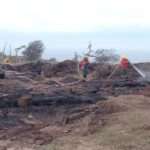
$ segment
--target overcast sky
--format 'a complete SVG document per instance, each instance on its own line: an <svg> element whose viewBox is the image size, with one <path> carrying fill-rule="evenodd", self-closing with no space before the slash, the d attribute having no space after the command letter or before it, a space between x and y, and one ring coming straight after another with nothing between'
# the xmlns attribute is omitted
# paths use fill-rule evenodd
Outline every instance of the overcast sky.
<svg viewBox="0 0 150 150"><path fill-rule="evenodd" d="M79 31L77 32L92 31L90 32L102 30L103 28L132 27L136 27L138 26L142 28L148 28L150 24L150 10L149 8L150 4L150 0L0 0L0 29L1 29L30 32L36 31L41 32L45 31L54 32L58 31L69 32L74 32Z"/></svg>
<svg viewBox="0 0 150 150"><path fill-rule="evenodd" d="M150 48L149 44L150 34L150 0L0 0L0 46L2 47L6 42L12 45L13 48L21 44L25 44L33 40L42 40L45 44L47 48L44 54L44 56L48 58L52 56L56 57L61 54L60 58L71 57L74 51L83 51L87 46L89 40L91 40L95 49L100 48L112 48L119 49L118 52L121 53L127 53L128 55L132 54L133 55L132 59L139 60L146 60L150 61Z"/></svg>

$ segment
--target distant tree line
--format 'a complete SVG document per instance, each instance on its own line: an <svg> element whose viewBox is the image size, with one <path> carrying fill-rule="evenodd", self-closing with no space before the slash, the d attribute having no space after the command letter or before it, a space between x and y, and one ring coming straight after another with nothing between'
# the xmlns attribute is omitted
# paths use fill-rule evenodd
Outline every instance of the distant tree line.
<svg viewBox="0 0 150 150"><path fill-rule="evenodd" d="M45 47L42 41L38 40L39 41L34 41L29 43L27 47L22 53L26 60L29 61L35 61L40 60L44 51Z"/></svg>

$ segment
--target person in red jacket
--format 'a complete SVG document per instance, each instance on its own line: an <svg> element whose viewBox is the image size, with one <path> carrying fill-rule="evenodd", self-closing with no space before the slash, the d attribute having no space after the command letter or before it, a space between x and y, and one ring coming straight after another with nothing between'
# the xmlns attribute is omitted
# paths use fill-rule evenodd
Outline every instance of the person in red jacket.
<svg viewBox="0 0 150 150"><path fill-rule="evenodd" d="M125 57L123 57L120 62L120 67L122 68L122 72L125 78L128 79L128 72L129 64L129 60Z"/></svg>
<svg viewBox="0 0 150 150"><path fill-rule="evenodd" d="M86 57L80 62L79 67L82 72L83 78L86 79L88 75L89 71L89 62L88 57Z"/></svg>
<svg viewBox="0 0 150 150"><path fill-rule="evenodd" d="M129 65L129 62L127 58L123 57L120 62L120 66L124 69L128 69Z"/></svg>

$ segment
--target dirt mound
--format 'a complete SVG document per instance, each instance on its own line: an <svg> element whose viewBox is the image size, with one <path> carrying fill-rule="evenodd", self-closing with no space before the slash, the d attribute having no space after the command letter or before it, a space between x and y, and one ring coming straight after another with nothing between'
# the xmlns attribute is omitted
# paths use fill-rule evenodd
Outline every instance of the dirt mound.
<svg viewBox="0 0 150 150"><path fill-rule="evenodd" d="M94 75L96 79L106 79L111 73L114 69L115 67L113 65L105 64L99 65L101 64L97 64L94 72Z"/></svg>
<svg viewBox="0 0 150 150"><path fill-rule="evenodd" d="M12 144L13 143L18 142L23 143L27 145L31 145L35 144L39 146L42 145L49 143L53 140L59 137L59 138L68 134L68 133L72 134L85 135L93 133L97 130L97 128L104 126L106 124L105 117L110 114L122 111L124 110L124 108L116 103L108 102L100 102L102 103L98 103L91 105L85 105L71 106L63 107L65 106L51 107L47 107L35 108L37 107L32 108L32 118L24 118L24 115L21 111L19 114L17 109L15 109L11 110L11 115L7 119L1 118L0 129L1 127L0 134L1 132L0 139L1 140L10 140ZM8 120L12 120L9 123Z"/></svg>
<svg viewBox="0 0 150 150"><path fill-rule="evenodd" d="M76 134L84 136L90 134L95 133L97 129L106 125L107 123L107 116L111 114L127 110L126 106L114 101L109 100L108 97L114 95L116 96L124 94L132 94L140 91L145 89L146 85L138 82L129 80L125 82L123 81L114 80L110 82L107 82L99 80L92 80L85 82L79 82L76 84L65 84L67 77L58 79L58 81L50 80L43 82L33 82L21 81L18 79L10 79L0 80L1 89L0 90L0 94L1 98L0 103L1 111L0 120L1 118L0 127L0 131L1 135L0 139L7 140L11 139L12 143L18 142L22 143L26 143L28 145L36 143L38 145L42 145L46 144L50 142L54 139L58 137L64 136L69 133L72 134ZM31 118L23 119L26 118L26 114L24 114L23 109L27 107L29 101L27 101L27 106L25 101L30 99L30 105L28 111L32 114ZM70 83L74 80L74 76L70 76L69 83ZM3 111L6 108L7 113L4 118ZM64 83L62 86L59 82Z"/></svg>
<svg viewBox="0 0 150 150"><path fill-rule="evenodd" d="M73 83L79 81L79 77L70 75L66 75L66 77L65 77L60 81L63 83Z"/></svg>
<svg viewBox="0 0 150 150"><path fill-rule="evenodd" d="M26 76L31 77L32 79L41 74L45 76L46 77L64 77L68 75L75 75L78 73L77 70L77 64L75 61L69 60L65 60L65 61L57 63L58 64L52 64L47 62L43 62L41 61L23 64L12 65L6 64L1 65L1 68L9 71L13 71L22 73L26 73ZM116 67L115 65L105 64L99 64L91 63L89 66L89 72L94 75L92 76L97 79L107 79L115 69ZM132 80L133 79L139 79L140 77L140 76L130 64L128 69L123 69L120 67L118 68L111 78L115 80L128 79ZM141 64L139 64L140 66L141 66ZM142 63L142 67L143 65Z"/></svg>
<svg viewBox="0 0 150 150"><path fill-rule="evenodd" d="M114 74L113 73L112 79L122 79L135 80L139 80L137 79L141 78L140 74L133 68L131 64L128 65L130 66L126 69L122 69L124 68L119 67Z"/></svg>
<svg viewBox="0 0 150 150"><path fill-rule="evenodd" d="M42 66L44 63L39 61L40 62L36 62L21 64L2 64L1 67L2 69L7 70L19 72L34 72L38 74L40 74Z"/></svg>
<svg viewBox="0 0 150 150"><path fill-rule="evenodd" d="M115 105L118 105L122 107L120 108L128 108L123 111L110 114L106 115L103 115L103 118L101 122L99 118L91 119L95 117L92 114L88 116L87 116L79 123L83 124L79 126L74 126L74 131L72 134L70 133L53 141L53 142L45 147L45 150L51 149L70 150L70 149L77 150L113 150L149 150L150 146L149 140L149 132L150 126L149 128L150 121L149 117L148 117L150 113L149 105L150 107L149 98L143 96L131 95L129 96L120 96L116 98L112 97L109 99L108 104L109 102L113 103L114 101ZM95 126L95 120L99 121L99 126ZM94 127L96 132L91 132ZM93 133L91 134L87 134L86 135L87 131ZM92 123L88 126L89 122L91 122L92 119ZM104 124L100 123L104 121ZM88 128L89 130L86 129ZM86 134L81 134L84 133Z"/></svg>
<svg viewBox="0 0 150 150"><path fill-rule="evenodd" d="M102 65L97 65L95 72L95 75L96 79L106 79L110 77L111 79L118 80L138 80L140 77L141 79L141 77L137 71L133 68L131 64L128 65L130 66L126 69L123 68L115 65L104 64Z"/></svg>
<svg viewBox="0 0 150 150"><path fill-rule="evenodd" d="M73 74L77 73L77 66L76 62L75 62L71 60L67 60L56 64L52 64L47 62L43 62L41 61L28 63L22 64L11 65L9 64L1 64L1 68L5 70L20 72L24 73L26 72L30 72L38 74L41 74L43 71L43 74L47 77L64 76L67 74Z"/></svg>
<svg viewBox="0 0 150 150"><path fill-rule="evenodd" d="M107 67L102 69L100 74L106 70L105 74L103 74L102 80L98 79L96 80L92 79L85 82L78 79L75 74L76 72L76 64L72 61L66 61L52 65L47 63L35 64L37 63L19 65L13 66L14 71L10 71L12 66L6 71L7 78L3 80L0 80L0 106L1 110L0 117L1 120L0 125L0 140L11 140L11 143L20 142L28 145L36 143L38 146L46 144L59 137L66 136L66 134L74 134L83 136L93 134L99 129L105 127L108 123L109 116L111 116L121 112L123 113L136 106L136 109L149 107L149 102L147 101L136 100L134 96L121 96L119 95L139 94L144 95L144 91L148 92L149 88L148 83L142 82L137 80L135 72L132 68L129 69L130 76L125 77L121 75L129 75L119 71L118 74L114 74L113 78L108 81L104 80L110 73L112 68ZM54 78L47 78L41 77L42 79L37 82L30 77L34 74L39 75L40 71L46 75ZM118 98L110 97L108 96L115 96Z"/></svg>
<svg viewBox="0 0 150 150"><path fill-rule="evenodd" d="M68 74L76 74L77 72L77 66L76 62L69 60L67 60L56 64L50 65L52 64L47 64L43 65L42 70L43 71L45 76L47 77L62 76L66 76Z"/></svg>
<svg viewBox="0 0 150 150"><path fill-rule="evenodd" d="M149 97L150 95L150 86L146 86L148 87L144 88L144 90L140 90L137 94L142 95Z"/></svg>
<svg viewBox="0 0 150 150"><path fill-rule="evenodd" d="M76 77L72 76L71 75L69 80L66 79L68 78L61 78L57 81L51 79L49 80L41 81L43 82L38 81L38 82L30 79L25 76L22 76L25 78L21 78L14 75L15 79L12 78L10 79L1 80L0 83L1 87L0 92L0 96L1 100L0 103L0 107L17 106L17 101L20 97L24 96L28 96L31 97L33 107L34 105L38 106L51 105L55 106L62 105L70 105L91 104L95 103L98 101L102 100L106 100L108 96L114 96L132 94L137 93L142 90L143 90L148 86L146 83L140 82L133 80L128 80L124 81L120 80L115 80L107 82L99 80L93 80L85 82L81 81L79 81Z"/></svg>

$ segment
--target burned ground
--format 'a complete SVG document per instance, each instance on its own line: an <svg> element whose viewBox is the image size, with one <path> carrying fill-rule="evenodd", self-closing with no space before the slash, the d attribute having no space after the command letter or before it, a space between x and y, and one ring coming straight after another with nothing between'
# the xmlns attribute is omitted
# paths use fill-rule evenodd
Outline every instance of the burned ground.
<svg viewBox="0 0 150 150"><path fill-rule="evenodd" d="M76 65L65 67L69 64L68 61L57 65L55 71L46 69L46 74L51 74L49 78L42 75L36 70L34 65L28 64L17 66L3 66L6 70L6 79L0 80L0 98L1 96L0 105L1 110L0 119L1 117L0 126L0 141L5 141L6 144L2 144L2 147L10 147L17 144L20 145L24 145L37 148L42 145L48 144L58 138L63 137L69 134L77 134L83 136L87 136L96 132L98 128L105 127L107 124L107 116L112 114L126 111L130 108L123 103L119 103L114 100L110 100L110 97L117 97L121 95L144 95L148 96L149 83L144 81L138 80L137 74L131 69L129 69L129 76L119 78L123 74L121 71L116 74L108 81L106 77L101 79L93 78L85 82L81 80L76 73ZM44 66L39 65L40 70Z"/></svg>

